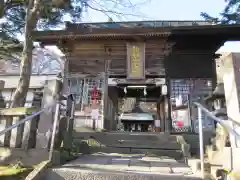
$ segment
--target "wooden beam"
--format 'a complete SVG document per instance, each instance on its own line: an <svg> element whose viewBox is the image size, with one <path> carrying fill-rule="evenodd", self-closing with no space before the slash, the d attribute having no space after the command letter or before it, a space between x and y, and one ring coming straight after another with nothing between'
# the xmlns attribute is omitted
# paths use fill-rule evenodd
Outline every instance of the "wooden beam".
<svg viewBox="0 0 240 180"><path fill-rule="evenodd" d="M65 57L70 61L97 61L95 60L101 61L105 61L103 60L107 57L104 55L102 55L100 56L96 54L92 53L91 54L85 55L79 55L73 54L70 56ZM165 56L165 52L161 52L153 54L155 53L149 53L147 52L145 56L146 60L150 59L159 58L163 58ZM113 61L121 61L121 60L125 61L126 57L127 57L126 54L121 54L117 55L112 55L110 56Z"/></svg>
<svg viewBox="0 0 240 180"><path fill-rule="evenodd" d="M79 66L83 67L96 68L103 67L104 65L104 61L92 61L84 60L81 60L77 61L69 61L70 66L73 67ZM164 62L163 58L158 58L160 59L155 58L151 57L153 58L147 60L145 66L148 67L154 67L163 66ZM117 68L121 68L125 69L127 68L127 64L125 60L113 60L110 64L110 68L114 69Z"/></svg>
<svg viewBox="0 0 240 180"><path fill-rule="evenodd" d="M73 68L71 67L69 71L70 71L70 73L76 72L83 73L92 74L96 74L100 73L104 71L104 68L90 67L73 67ZM157 67L146 68L146 73L147 75L154 74L161 74L161 75L165 74L165 70L163 66L155 66ZM114 74L126 75L126 69L122 68L117 68L115 69L111 68L110 67L109 72L111 75Z"/></svg>
<svg viewBox="0 0 240 180"><path fill-rule="evenodd" d="M194 50L189 49L187 50L173 50L172 53L175 54L179 55L182 54L198 55L203 55L214 54L216 54L211 51L207 50L202 50L198 49L200 50L192 49Z"/></svg>
<svg viewBox="0 0 240 180"><path fill-rule="evenodd" d="M104 66L104 61L94 60L96 61L84 60L72 60L71 58L70 62L71 64L79 66L85 66L83 65L89 66L87 65L92 66Z"/></svg>

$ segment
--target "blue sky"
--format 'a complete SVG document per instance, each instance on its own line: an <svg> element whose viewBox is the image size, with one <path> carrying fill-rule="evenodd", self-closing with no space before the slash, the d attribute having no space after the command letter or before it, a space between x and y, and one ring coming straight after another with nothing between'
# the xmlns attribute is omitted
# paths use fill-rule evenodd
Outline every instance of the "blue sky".
<svg viewBox="0 0 240 180"><path fill-rule="evenodd" d="M144 4L145 5L139 6L136 10L136 12L139 12L144 15L142 19L161 20L198 20L203 19L199 16L201 12L206 12L212 15L213 16L218 16L219 12L220 12L224 9L225 4L224 0L149 0L149 2ZM83 21L93 21L98 22L105 21L108 19L105 15L100 12L97 12L92 10L88 10L84 15ZM128 17L127 21L128 20L141 20L141 17L140 18L134 17ZM132 0L134 4L139 2L139 0ZM129 9L125 11L128 13L132 13L131 9ZM116 20L118 19L113 19Z"/></svg>

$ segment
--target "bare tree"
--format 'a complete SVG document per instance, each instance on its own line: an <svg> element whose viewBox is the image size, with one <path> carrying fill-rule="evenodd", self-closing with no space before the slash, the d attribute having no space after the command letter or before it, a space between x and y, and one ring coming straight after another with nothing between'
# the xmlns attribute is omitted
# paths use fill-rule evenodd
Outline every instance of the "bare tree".
<svg viewBox="0 0 240 180"><path fill-rule="evenodd" d="M32 58L32 74L38 75L47 74L56 74L63 71L63 69L65 58L58 54L46 48L38 48L38 47L33 49ZM19 53L14 54L13 52L9 58L8 54L1 62L1 72L8 74L15 74L20 73L20 57Z"/></svg>
<svg viewBox="0 0 240 180"><path fill-rule="evenodd" d="M62 72L64 68L64 64L65 58L60 55L56 54L56 53L49 50L45 48L35 48L33 51L33 60L32 73L35 74L39 75L44 74L57 74L58 72Z"/></svg>
<svg viewBox="0 0 240 180"><path fill-rule="evenodd" d="M68 15L72 22L77 22L81 21L82 13L84 9L91 9L103 13L110 18L114 16L119 18L123 16L138 16L140 15L133 10L137 8L137 4L141 5L146 2L142 2L135 4L128 0L61 0L54 0L50 1L44 0L21 0L17 1L13 0L0 0L0 18L3 17L7 19L6 23L1 26L1 32L5 30L8 34L12 35L16 35L16 33L24 33L24 40L21 60L20 67L20 77L19 82L12 101L11 107L22 106L24 105L30 81L30 77L32 73L32 51L34 47L32 37L32 32L38 27L42 29L47 28L57 27L63 23L63 16Z"/></svg>

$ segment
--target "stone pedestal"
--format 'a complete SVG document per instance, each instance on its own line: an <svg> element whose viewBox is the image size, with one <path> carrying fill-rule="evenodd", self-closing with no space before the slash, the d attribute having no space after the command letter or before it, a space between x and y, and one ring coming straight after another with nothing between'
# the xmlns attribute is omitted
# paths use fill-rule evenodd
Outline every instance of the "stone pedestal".
<svg viewBox="0 0 240 180"><path fill-rule="evenodd" d="M240 159L239 155L240 151L240 148L225 147L223 150L222 156L221 158L223 167L227 170L229 171L229 177L231 177L231 179L236 180L240 179Z"/></svg>

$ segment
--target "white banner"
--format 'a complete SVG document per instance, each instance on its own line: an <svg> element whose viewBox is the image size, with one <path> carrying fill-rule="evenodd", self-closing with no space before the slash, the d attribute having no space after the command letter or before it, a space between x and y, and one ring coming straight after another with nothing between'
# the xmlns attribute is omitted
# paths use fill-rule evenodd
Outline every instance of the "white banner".
<svg viewBox="0 0 240 180"><path fill-rule="evenodd" d="M188 109L182 109L180 110L176 110L172 111L172 120L175 121L179 121L183 122L184 126L190 126L189 112Z"/></svg>
<svg viewBox="0 0 240 180"><path fill-rule="evenodd" d="M158 127L156 128L160 127L160 122L162 121L158 120L155 120L155 127Z"/></svg>
<svg viewBox="0 0 240 180"><path fill-rule="evenodd" d="M92 109L91 114L91 118L97 120L99 119L99 109Z"/></svg>

